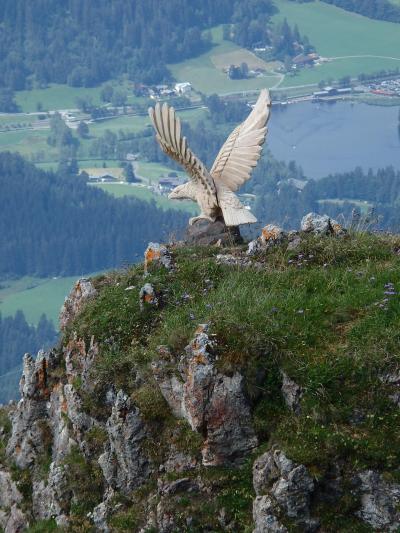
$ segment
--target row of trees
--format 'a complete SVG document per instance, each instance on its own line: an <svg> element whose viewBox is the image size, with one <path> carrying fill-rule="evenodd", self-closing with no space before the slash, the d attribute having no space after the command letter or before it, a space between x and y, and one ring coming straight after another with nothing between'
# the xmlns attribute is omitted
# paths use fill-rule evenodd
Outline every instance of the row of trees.
<svg viewBox="0 0 400 533"><path fill-rule="evenodd" d="M116 199L97 188L88 186L84 179L68 175L68 165L60 173L43 172L17 155L0 152L0 276L14 275L36 275L44 277L58 275L78 275L117 266L127 262L134 262L141 256L148 242L152 240L167 240L173 234L178 235L187 222L187 216L177 211L165 211L157 208L154 202L145 202L130 198Z"/></svg>

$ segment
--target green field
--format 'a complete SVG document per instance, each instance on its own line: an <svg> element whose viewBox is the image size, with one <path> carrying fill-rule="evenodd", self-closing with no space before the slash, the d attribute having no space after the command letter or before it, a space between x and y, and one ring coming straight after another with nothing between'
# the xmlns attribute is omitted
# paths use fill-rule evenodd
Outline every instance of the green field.
<svg viewBox="0 0 400 533"><path fill-rule="evenodd" d="M276 22L286 17L290 25L297 24L301 34L305 34L321 56L334 59L329 63L309 69L304 69L295 77L287 76L282 86L288 86L312 83L331 77L336 79L347 75L356 76L361 73L370 73L385 69L400 67L400 28L398 24L370 19L335 7L318 1L300 4L286 0L275 0L280 12L273 18ZM363 57L349 57L351 56L365 56Z"/></svg>
<svg viewBox="0 0 400 533"><path fill-rule="evenodd" d="M205 53L195 58L176 64L169 65L169 68L176 79L180 81L187 81L191 82L194 88L206 94L218 93L220 94L238 92L252 90L258 90L265 87L272 87L279 81L279 77L272 72L272 67L258 59L251 52L244 49L229 41L224 41L222 37L222 27L219 26L212 29L213 47ZM232 80L228 79L227 74L223 71L223 67L229 67L231 63L239 64L244 61L251 66L252 64L260 66L262 62L264 67L270 71L266 77L241 80Z"/></svg>
<svg viewBox="0 0 400 533"><path fill-rule="evenodd" d="M67 85L51 84L47 89L37 89L21 91L16 91L16 101L23 112L33 112L37 111L37 105L40 101L44 110L51 110L76 108L76 98L89 97L95 105L101 103L100 96L102 85L93 88L77 87L71 87ZM128 103L141 103L146 99L140 98L136 98L132 93L131 86L128 82L124 81L119 82L114 80L106 83L111 85L116 89L126 90L128 97Z"/></svg>
<svg viewBox="0 0 400 533"><path fill-rule="evenodd" d="M58 327L58 315L65 297L70 291L74 283L80 276L71 277L42 279L38 278L26 277L10 282L1 282L2 289L0 289L0 311L3 316L14 315L20 308L24 313L28 322L32 324L37 324L42 313L46 313L47 317L53 320L56 327Z"/></svg>
<svg viewBox="0 0 400 533"><path fill-rule="evenodd" d="M163 209L174 209L187 212L194 215L198 213L198 208L193 202L187 201L169 200L167 197L155 194L150 190L144 187L137 186L133 186L129 184L121 184L117 183L113 184L107 183L101 183L91 185L98 187L107 192L115 197L120 198L126 196L132 196L141 200L150 201L154 200L156 202L157 206Z"/></svg>

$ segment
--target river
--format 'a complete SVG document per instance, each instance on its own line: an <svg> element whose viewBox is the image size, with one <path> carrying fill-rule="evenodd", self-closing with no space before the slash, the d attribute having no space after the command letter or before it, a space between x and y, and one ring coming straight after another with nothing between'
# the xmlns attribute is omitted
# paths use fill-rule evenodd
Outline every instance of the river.
<svg viewBox="0 0 400 533"><path fill-rule="evenodd" d="M381 168L390 165L400 170L400 138L398 130L399 107L374 106L362 103L341 102L320 104L309 102L303 102L282 107L274 106L271 118L267 146L276 158L287 162L294 160L302 167L306 176L317 179L332 173L348 171L360 165L364 170Z"/></svg>

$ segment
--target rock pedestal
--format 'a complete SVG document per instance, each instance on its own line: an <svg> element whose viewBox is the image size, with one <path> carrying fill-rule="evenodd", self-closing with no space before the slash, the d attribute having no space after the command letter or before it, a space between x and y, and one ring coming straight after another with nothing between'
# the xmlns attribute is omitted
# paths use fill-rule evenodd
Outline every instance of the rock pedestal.
<svg viewBox="0 0 400 533"><path fill-rule="evenodd" d="M192 245L211 245L219 243L224 246L239 244L243 242L240 232L238 227L227 227L222 219L217 219L214 223L203 219L195 222L192 226L188 226L184 239L187 244Z"/></svg>

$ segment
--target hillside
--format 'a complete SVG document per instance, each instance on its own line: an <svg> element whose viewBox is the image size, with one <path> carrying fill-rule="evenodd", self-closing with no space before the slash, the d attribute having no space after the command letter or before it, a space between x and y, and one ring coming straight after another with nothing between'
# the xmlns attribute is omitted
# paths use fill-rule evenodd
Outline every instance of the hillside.
<svg viewBox="0 0 400 533"><path fill-rule="evenodd" d="M10 532L29 523L28 531L192 532L213 531L258 532L311 531L338 532L395 531L399 523L399 356L400 340L398 332L400 268L398 236L346 232L321 220L309 228L327 233L282 232L268 226L248 254L246 245L224 249L216 247L150 246L143 264L77 282L61 314L62 339L59 346L34 360L26 355L21 387L23 401L0 411L0 525Z"/></svg>
<svg viewBox="0 0 400 533"><path fill-rule="evenodd" d="M167 237L183 228L185 217L180 212L158 209L153 203L132 198L115 199L97 188L91 187L82 179L75 175L42 171L19 156L6 152L0 154L0 248L2 252L0 258L0 277L7 277L31 275L42 277L88 273L120 265L124 262L133 260L142 254L146 244L150 239Z"/></svg>

